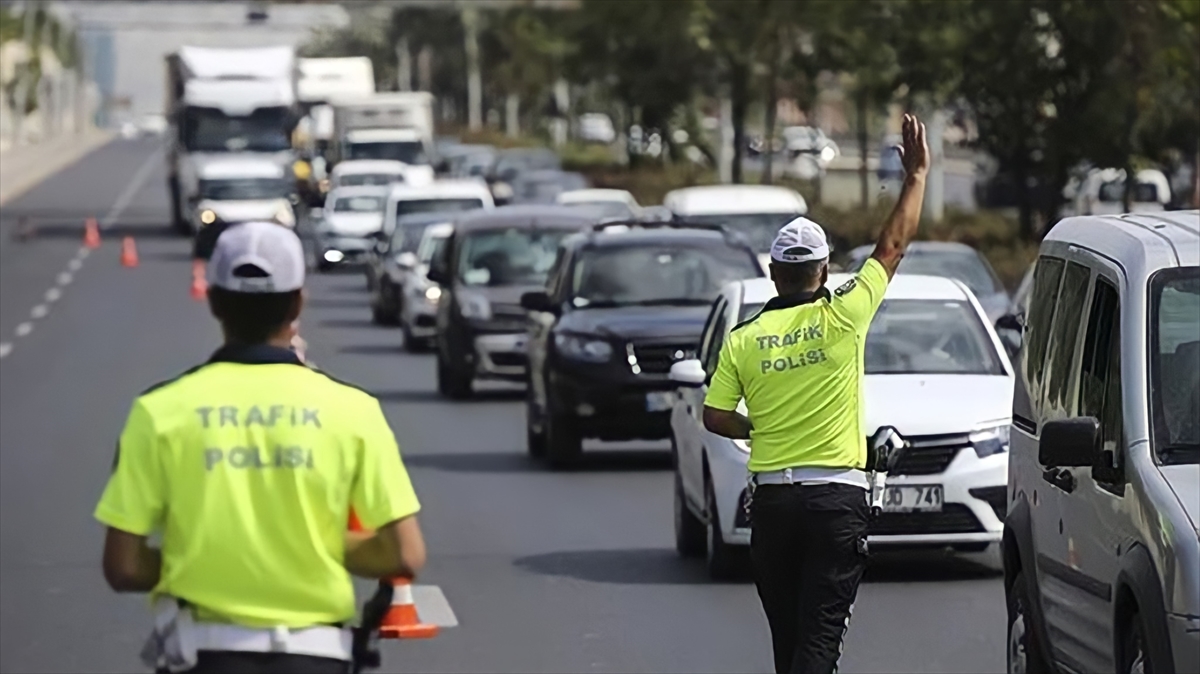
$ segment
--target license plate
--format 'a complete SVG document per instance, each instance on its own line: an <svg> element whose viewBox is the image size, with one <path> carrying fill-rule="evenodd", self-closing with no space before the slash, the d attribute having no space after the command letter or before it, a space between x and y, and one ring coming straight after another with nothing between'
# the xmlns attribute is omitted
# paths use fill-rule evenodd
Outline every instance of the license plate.
<svg viewBox="0 0 1200 674"><path fill-rule="evenodd" d="M655 412L668 410L672 408L674 403L675 392L650 392L646 394L646 408L648 412Z"/></svg>
<svg viewBox="0 0 1200 674"><path fill-rule="evenodd" d="M943 503L943 485L907 485L905 486L886 487L883 502L883 511L888 512L918 512L941 511Z"/></svg>

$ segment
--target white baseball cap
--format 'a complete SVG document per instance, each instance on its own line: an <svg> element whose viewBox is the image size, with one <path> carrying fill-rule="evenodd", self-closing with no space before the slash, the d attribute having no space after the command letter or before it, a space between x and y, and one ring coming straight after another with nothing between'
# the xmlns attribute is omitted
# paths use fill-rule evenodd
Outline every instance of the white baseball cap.
<svg viewBox="0 0 1200 674"><path fill-rule="evenodd" d="M219 235L207 268L207 278L210 285L231 291L246 293L278 293L298 290L303 287L305 274L305 259L301 242L295 233L289 228L271 222L248 222L231 226Z"/></svg>
<svg viewBox="0 0 1200 674"><path fill-rule="evenodd" d="M804 217L798 217L781 227L771 246L771 259L783 263L794 263L821 260L829 257L831 250L824 231L818 224Z"/></svg>

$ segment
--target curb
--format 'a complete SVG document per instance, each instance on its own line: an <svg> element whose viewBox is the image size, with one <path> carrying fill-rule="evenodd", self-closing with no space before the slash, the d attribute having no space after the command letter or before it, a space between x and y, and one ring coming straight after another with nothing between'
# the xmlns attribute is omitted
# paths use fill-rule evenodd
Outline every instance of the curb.
<svg viewBox="0 0 1200 674"><path fill-rule="evenodd" d="M111 141L114 134L108 131L93 131L88 133L53 139L36 145L11 148L0 154L0 206L22 195L51 176L78 161L88 154ZM17 175L10 180L3 179L12 176ZM32 156L34 161L28 161Z"/></svg>

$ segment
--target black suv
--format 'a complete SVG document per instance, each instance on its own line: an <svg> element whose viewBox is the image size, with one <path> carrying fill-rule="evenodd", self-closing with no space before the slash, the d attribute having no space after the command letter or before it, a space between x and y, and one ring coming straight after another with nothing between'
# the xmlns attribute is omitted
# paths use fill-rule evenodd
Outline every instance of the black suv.
<svg viewBox="0 0 1200 674"><path fill-rule="evenodd" d="M528 451L534 456L545 456L555 465L567 465L580 454L583 437L607 440L660 439L670 436L669 416L677 386L667 376L672 363L694 357L706 316L722 286L732 280L760 277L764 274L751 248L742 236L718 229L682 229L670 224L605 225L565 240L545 290L524 295L520 304L531 311L527 408Z"/></svg>
<svg viewBox="0 0 1200 674"><path fill-rule="evenodd" d="M459 400L471 396L474 379L526 380L527 313L519 303L523 294L544 286L562 239L598 223L599 215L588 210L563 206L507 206L461 216L455 223L455 231L432 262L427 278L443 287L438 307L436 348L438 389L443 396Z"/></svg>

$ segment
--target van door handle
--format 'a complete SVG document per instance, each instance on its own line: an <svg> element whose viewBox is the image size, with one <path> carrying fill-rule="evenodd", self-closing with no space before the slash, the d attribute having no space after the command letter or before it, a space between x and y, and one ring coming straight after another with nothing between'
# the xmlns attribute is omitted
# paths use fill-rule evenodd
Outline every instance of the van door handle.
<svg viewBox="0 0 1200 674"><path fill-rule="evenodd" d="M1042 476L1044 480L1053 486L1067 493L1072 493L1076 486L1076 481L1074 475L1067 469L1059 469L1051 468L1045 470Z"/></svg>

